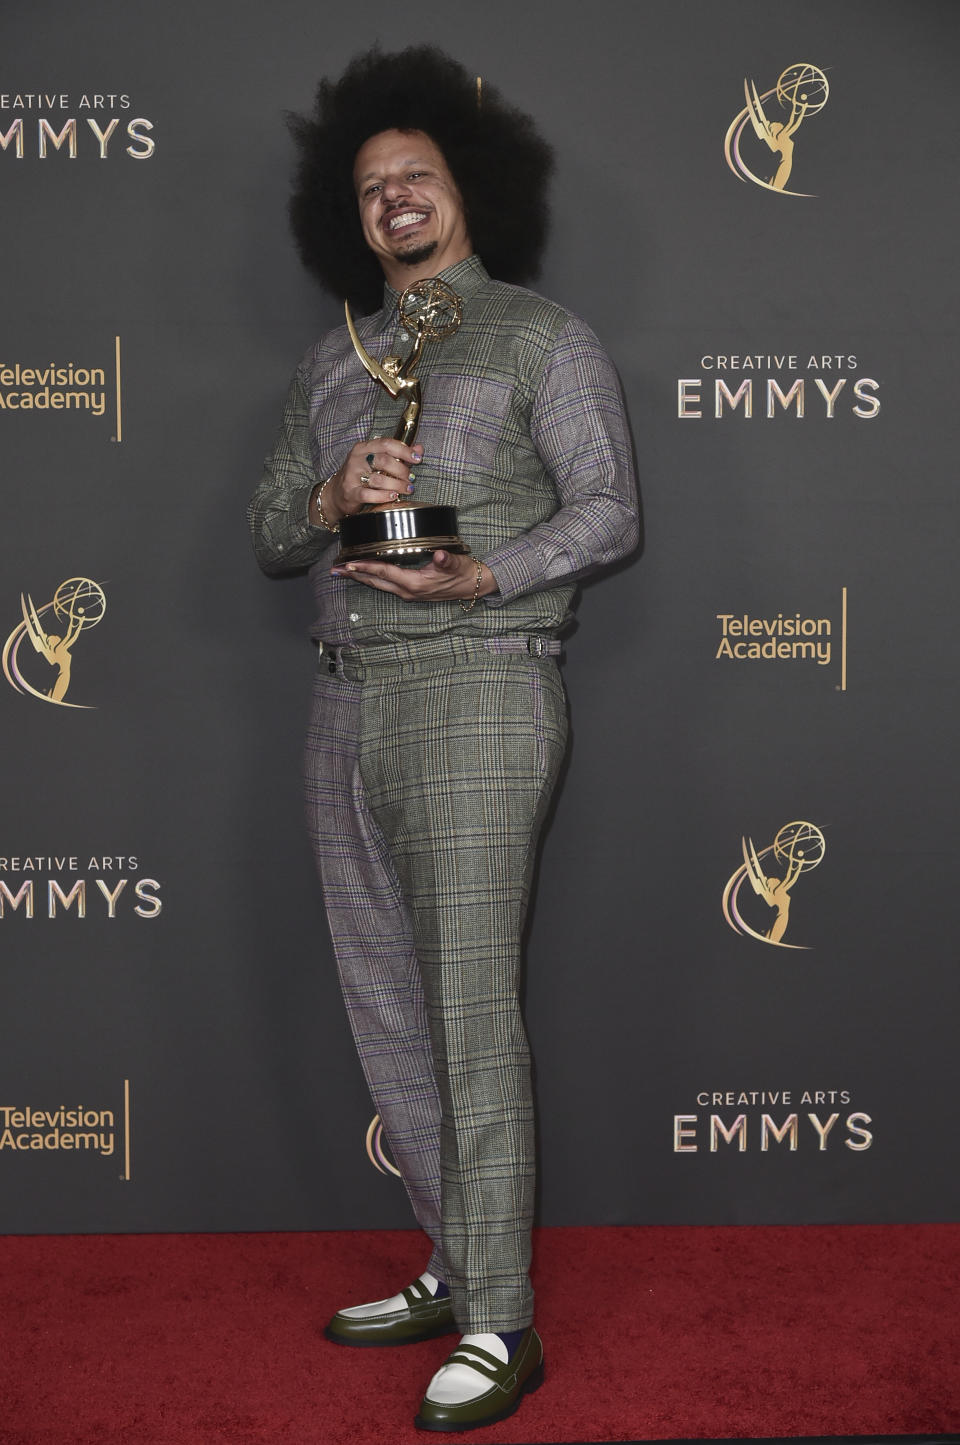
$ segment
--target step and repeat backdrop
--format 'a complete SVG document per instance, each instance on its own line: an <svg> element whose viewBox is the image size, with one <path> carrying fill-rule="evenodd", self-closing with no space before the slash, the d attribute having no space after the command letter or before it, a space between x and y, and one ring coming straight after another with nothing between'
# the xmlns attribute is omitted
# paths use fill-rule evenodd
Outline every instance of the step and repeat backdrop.
<svg viewBox="0 0 960 1445"><path fill-rule="evenodd" d="M253 560L243 517L298 357L342 312L300 269L285 222L292 154L283 115L309 108L317 81L369 46L436 42L534 116L557 150L551 243L538 288L588 319L619 366L635 436L646 523L645 554L584 587L564 666L571 704L573 748L543 849L529 934L526 1007L538 1072L542 1223L932 1221L958 1217L960 1175L953 1147L958 979L951 903L957 878L957 520L955 73L960 14L956 3L810 0L774 10L753 0L619 0L483 5L168 4L161 16L111 0L79 7L54 0L39 15L15 7L0 26L0 186L2 190L0 694L0 1228L8 1232L307 1229L406 1225L410 1219L347 1035L300 805L300 757L313 658L307 582L263 578Z"/></svg>

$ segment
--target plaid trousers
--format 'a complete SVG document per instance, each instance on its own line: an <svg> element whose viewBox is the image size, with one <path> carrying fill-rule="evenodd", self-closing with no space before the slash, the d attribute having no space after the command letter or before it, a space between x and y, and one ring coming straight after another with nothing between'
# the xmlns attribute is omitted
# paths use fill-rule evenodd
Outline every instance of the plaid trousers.
<svg viewBox="0 0 960 1445"><path fill-rule="evenodd" d="M520 946L537 839L566 745L566 700L554 659L530 654L523 638L477 640L449 637L340 651L334 675L321 653L306 747L306 809L348 1016L371 1094L419 1223L435 1243L428 1269L449 1284L457 1324L464 1333L524 1329L533 1316L529 1266L535 1183L534 1126L529 1047L519 1005Z"/></svg>

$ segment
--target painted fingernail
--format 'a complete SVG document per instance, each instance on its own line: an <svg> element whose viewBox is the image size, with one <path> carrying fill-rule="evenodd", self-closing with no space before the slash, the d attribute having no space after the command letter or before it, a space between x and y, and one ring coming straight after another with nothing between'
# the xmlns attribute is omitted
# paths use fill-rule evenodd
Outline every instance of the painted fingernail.
<svg viewBox="0 0 960 1445"><path fill-rule="evenodd" d="M408 494L414 492L414 485L411 483L406 489Z"/></svg>
<svg viewBox="0 0 960 1445"><path fill-rule="evenodd" d="M409 476L410 481L414 481L416 478L416 473L411 469Z"/></svg>

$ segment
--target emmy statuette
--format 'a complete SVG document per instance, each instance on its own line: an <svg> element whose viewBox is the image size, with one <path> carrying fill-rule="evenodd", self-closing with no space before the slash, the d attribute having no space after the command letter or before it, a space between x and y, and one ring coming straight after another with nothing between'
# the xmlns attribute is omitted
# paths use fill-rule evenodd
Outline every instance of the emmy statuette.
<svg viewBox="0 0 960 1445"><path fill-rule="evenodd" d="M416 566L425 562L437 549L467 555L471 548L459 537L456 508L399 499L391 503L369 504L358 513L343 517L340 528L341 546L336 564L354 560L379 560L403 566ZM390 355L378 362L367 353L356 331L349 305L345 303L346 322L355 351L367 372L394 397L404 400L404 408L393 437L411 446L416 436L421 410L421 383L413 373L426 341L442 341L457 332L462 316L462 299L442 281L434 277L409 286L398 299L400 326L414 336L414 347L405 359Z"/></svg>

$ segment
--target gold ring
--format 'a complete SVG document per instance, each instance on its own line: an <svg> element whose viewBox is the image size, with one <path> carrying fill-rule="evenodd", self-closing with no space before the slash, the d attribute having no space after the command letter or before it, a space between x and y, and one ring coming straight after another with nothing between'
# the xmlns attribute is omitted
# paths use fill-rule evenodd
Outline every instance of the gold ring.
<svg viewBox="0 0 960 1445"><path fill-rule="evenodd" d="M371 485L371 479L370 475L361 472L360 477L360 481L362 485L367 486Z"/></svg>

